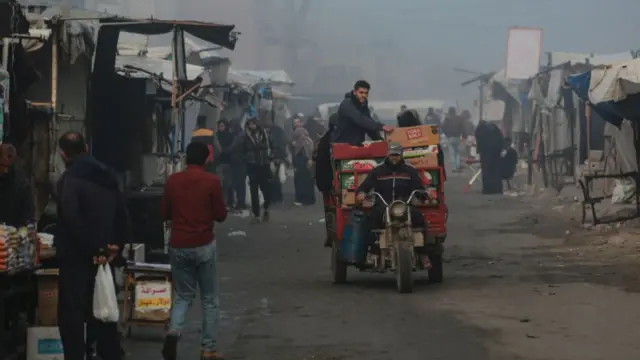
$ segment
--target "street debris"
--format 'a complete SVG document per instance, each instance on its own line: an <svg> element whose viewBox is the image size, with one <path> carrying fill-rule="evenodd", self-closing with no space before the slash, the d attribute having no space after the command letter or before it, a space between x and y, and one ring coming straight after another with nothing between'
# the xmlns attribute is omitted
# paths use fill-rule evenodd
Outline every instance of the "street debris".
<svg viewBox="0 0 640 360"><path fill-rule="evenodd" d="M228 234L229 237L244 236L246 236L246 232L245 231L235 230L237 231L232 231L229 233Z"/></svg>

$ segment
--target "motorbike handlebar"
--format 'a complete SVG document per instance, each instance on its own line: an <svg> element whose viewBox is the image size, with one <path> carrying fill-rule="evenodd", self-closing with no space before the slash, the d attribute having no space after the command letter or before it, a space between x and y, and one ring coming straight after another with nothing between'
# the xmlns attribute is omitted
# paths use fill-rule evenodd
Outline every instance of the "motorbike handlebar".
<svg viewBox="0 0 640 360"><path fill-rule="evenodd" d="M413 199L415 195L424 195L428 197L428 193L426 191L422 190L414 190L410 195L407 201L406 202L407 204L411 204L411 202ZM380 199L385 206L390 206L380 194L376 192L373 192L366 195L365 194L365 198L370 199L374 198L376 197Z"/></svg>
<svg viewBox="0 0 640 360"><path fill-rule="evenodd" d="M414 190L410 195L410 196L407 201L407 204L410 204L413 199L413 197L417 194L424 195L428 197L428 193L424 190L421 190L417 189L419 190Z"/></svg>
<svg viewBox="0 0 640 360"><path fill-rule="evenodd" d="M389 205L385 200L380 194L376 192L373 192L366 195L365 194L365 198L367 198L371 199L372 197L376 197L380 199L385 206L387 206Z"/></svg>

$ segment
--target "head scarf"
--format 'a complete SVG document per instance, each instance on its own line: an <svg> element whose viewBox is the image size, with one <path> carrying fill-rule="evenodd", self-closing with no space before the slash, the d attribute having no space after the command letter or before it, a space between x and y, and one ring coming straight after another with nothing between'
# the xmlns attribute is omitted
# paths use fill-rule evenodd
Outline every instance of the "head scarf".
<svg viewBox="0 0 640 360"><path fill-rule="evenodd" d="M312 140L309 135L308 131L302 127L300 127L294 131L292 138L293 142L292 146L293 148L293 155L297 155L300 151L304 150L307 156L311 157L313 153L313 149L314 145Z"/></svg>

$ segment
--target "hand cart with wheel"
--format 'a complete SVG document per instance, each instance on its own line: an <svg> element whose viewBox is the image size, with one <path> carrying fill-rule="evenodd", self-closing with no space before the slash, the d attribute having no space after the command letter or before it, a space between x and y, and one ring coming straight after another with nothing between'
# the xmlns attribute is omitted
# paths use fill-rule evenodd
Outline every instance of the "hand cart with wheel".
<svg viewBox="0 0 640 360"><path fill-rule="evenodd" d="M170 320L170 313L173 296L172 291L173 287L171 275L171 269L169 265L138 263L129 262L123 270L124 276L124 287L123 306L121 316L121 326L125 337L131 337L132 327L161 327L167 330Z"/></svg>

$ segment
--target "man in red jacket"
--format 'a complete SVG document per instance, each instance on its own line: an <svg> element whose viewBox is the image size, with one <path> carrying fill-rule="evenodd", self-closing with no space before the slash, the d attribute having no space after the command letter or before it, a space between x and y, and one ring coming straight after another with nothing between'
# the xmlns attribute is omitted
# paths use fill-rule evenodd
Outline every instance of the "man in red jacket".
<svg viewBox="0 0 640 360"><path fill-rule="evenodd" d="M201 302L203 307L202 326L202 359L223 359L217 349L216 336L219 312L218 287L216 264L216 247L213 230L214 222L223 222L227 216L220 180L217 176L204 170L210 151L205 143L193 142L186 149L187 170L173 174L167 179L162 200L161 213L165 221L171 221L171 233L169 254L175 293L171 314L171 324L163 345L162 353L165 360L175 360L177 356L177 343L184 324L187 312L195 296L196 286L200 289Z"/></svg>

